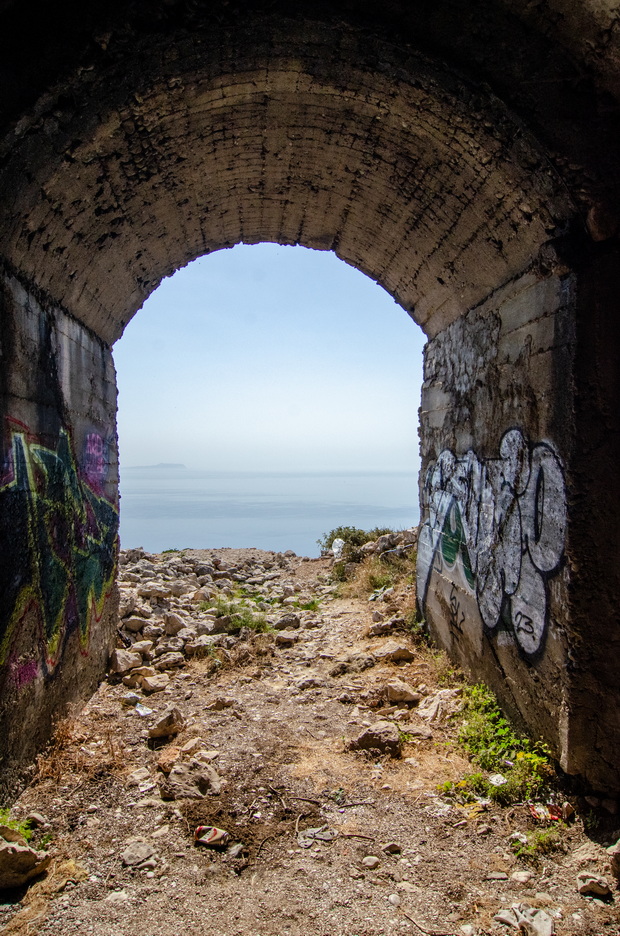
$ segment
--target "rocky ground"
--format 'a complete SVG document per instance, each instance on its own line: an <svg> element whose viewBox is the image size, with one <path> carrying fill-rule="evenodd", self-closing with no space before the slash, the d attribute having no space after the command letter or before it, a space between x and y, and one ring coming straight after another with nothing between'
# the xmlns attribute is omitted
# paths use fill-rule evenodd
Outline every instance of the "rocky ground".
<svg viewBox="0 0 620 936"><path fill-rule="evenodd" d="M452 714L459 705L460 684L440 656L407 635L401 612L412 603L411 585L373 600L339 597L329 578L331 559L310 560L254 550L195 550L151 556L135 550L124 554L120 577L122 622L109 678L81 712L60 725L56 744L40 759L37 776L12 809L13 819L37 813L35 843L46 846L52 859L45 875L19 891L0 891L0 921L4 933L169 936L215 933L227 936L379 936L420 933L441 936L529 932L535 936L620 933L616 891L606 848L619 837L620 819L573 800L578 812L561 832L559 849L526 862L515 857L510 838L541 827L525 803L506 808L484 803L461 807L440 796L437 785L472 769L456 747ZM215 827L229 833L217 848L195 841L197 827ZM612 892L605 897L582 885L602 875Z"/></svg>

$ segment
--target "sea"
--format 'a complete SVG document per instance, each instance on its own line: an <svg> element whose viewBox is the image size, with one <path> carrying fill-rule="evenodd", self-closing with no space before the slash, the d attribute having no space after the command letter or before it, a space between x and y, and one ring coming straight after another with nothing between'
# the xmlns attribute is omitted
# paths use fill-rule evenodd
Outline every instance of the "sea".
<svg viewBox="0 0 620 936"><path fill-rule="evenodd" d="M142 547L149 552L188 548L251 547L277 551L293 550L297 555L315 557L321 554L317 539L338 526L352 526L368 529L379 527L402 529L418 524L417 472L234 472L198 471L180 466L127 467L121 470L121 500L120 533L122 548Z"/></svg>

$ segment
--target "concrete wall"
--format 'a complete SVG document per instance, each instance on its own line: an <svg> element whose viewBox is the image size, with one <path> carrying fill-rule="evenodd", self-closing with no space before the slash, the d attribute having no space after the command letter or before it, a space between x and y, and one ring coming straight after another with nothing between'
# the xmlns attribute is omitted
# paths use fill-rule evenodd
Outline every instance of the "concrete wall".
<svg viewBox="0 0 620 936"><path fill-rule="evenodd" d="M0 470L0 692L0 796L8 795L49 736L52 723L72 701L87 698L102 675L115 630L116 595L114 582L118 520L115 374L109 349L73 319L34 295L7 273L0 279L0 412L2 435Z"/></svg>
<svg viewBox="0 0 620 936"><path fill-rule="evenodd" d="M490 684L513 714L551 744L558 757L562 757L566 740L561 726L576 715L568 711L569 679L567 671L570 572L567 557L568 514L566 473L571 463L574 442L573 379L575 344L575 282L573 274L540 276L529 272L492 294L486 302L443 331L426 346L420 432L423 461L420 487L423 516L418 558L418 593L423 612L439 642L476 677Z"/></svg>

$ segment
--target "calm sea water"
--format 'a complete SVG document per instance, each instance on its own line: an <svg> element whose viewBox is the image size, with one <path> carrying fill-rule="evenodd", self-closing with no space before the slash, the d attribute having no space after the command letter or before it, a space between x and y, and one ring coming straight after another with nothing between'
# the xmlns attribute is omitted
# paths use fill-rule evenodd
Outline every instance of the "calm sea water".
<svg viewBox="0 0 620 936"><path fill-rule="evenodd" d="M163 468L124 468L121 475L121 545L125 548L142 546L148 551L157 552L170 548L254 547L279 551L292 549L299 555L317 556L320 552L315 540L338 525L351 525L367 529L379 526L403 528L417 524L419 514L417 504L417 476L415 472L375 473L224 473Z"/></svg>

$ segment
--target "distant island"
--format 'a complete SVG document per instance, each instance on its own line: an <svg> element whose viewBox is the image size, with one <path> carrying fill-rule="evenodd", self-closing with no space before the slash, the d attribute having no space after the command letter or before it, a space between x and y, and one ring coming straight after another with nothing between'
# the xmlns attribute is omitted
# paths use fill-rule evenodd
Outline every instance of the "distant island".
<svg viewBox="0 0 620 936"><path fill-rule="evenodd" d="M123 469L126 470L133 470L156 469L185 469L186 471L186 466L184 464L176 463L159 463L154 465L133 466L129 466Z"/></svg>

